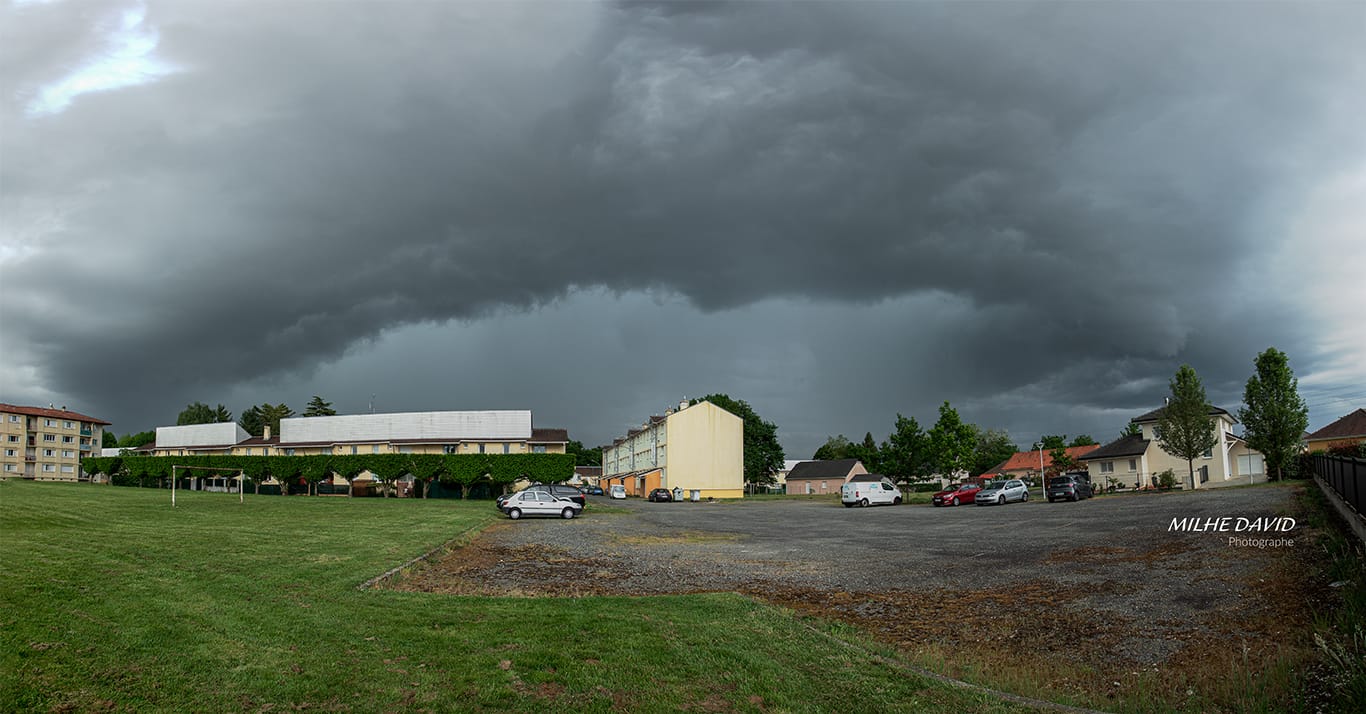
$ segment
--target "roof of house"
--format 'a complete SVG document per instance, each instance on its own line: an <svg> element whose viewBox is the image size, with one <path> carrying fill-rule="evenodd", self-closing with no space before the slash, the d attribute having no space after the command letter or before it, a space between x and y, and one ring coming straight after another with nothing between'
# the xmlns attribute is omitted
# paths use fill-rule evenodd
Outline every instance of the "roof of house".
<svg viewBox="0 0 1366 714"><path fill-rule="evenodd" d="M20 414L92 423L104 425L108 425L112 423L66 409L48 408L14 405L0 402L0 412Z"/></svg>
<svg viewBox="0 0 1366 714"><path fill-rule="evenodd" d="M861 474L853 476L848 480L851 482L879 482L886 478L885 475L868 473L870 474Z"/></svg>
<svg viewBox="0 0 1366 714"><path fill-rule="evenodd" d="M796 465L788 475L788 480L798 479L833 478L845 478L854 467L861 462L857 459L843 459L839 460L821 460L805 461Z"/></svg>
<svg viewBox="0 0 1366 714"><path fill-rule="evenodd" d="M601 475L602 471L602 466L589 466L579 465L574 467L574 471L579 474L585 476L594 476Z"/></svg>
<svg viewBox="0 0 1366 714"><path fill-rule="evenodd" d="M980 476L989 477L1001 472L1021 470L1038 470L1040 458L1039 450L1017 452ZM1085 455L1099 448L1099 445L1066 447L1065 451L1067 455L1074 459L1080 459ZM1053 459L1050 451L1043 451L1043 461L1045 469L1053 464Z"/></svg>
<svg viewBox="0 0 1366 714"><path fill-rule="evenodd" d="M1094 460L1104 458L1114 458L1143 455L1146 451L1150 442L1140 434L1122 437L1096 449L1085 455L1081 460Z"/></svg>
<svg viewBox="0 0 1366 714"><path fill-rule="evenodd" d="M533 428L529 441L538 443L547 442L569 442L567 429L559 428Z"/></svg>
<svg viewBox="0 0 1366 714"><path fill-rule="evenodd" d="M1321 440L1366 437L1366 409L1359 408L1307 436L1305 440Z"/></svg>
<svg viewBox="0 0 1366 714"><path fill-rule="evenodd" d="M1150 422L1154 422L1159 421L1167 406L1163 406L1134 418L1130 421L1135 423ZM1226 410L1216 406L1210 405L1209 416L1216 416L1222 415L1227 416L1233 421L1237 421L1231 413Z"/></svg>

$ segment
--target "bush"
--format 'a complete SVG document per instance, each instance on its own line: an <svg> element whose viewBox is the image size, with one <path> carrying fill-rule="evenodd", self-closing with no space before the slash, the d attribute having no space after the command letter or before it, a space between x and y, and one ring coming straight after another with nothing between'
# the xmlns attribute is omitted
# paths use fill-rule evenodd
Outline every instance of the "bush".
<svg viewBox="0 0 1366 714"><path fill-rule="evenodd" d="M1157 477L1158 487L1163 490L1170 490L1176 487L1177 483L1177 479L1173 470L1169 468L1159 473Z"/></svg>

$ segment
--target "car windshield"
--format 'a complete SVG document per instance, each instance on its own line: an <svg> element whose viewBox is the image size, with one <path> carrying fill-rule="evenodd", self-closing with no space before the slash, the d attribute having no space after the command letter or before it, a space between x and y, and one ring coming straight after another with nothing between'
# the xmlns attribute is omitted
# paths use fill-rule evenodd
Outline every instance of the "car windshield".
<svg viewBox="0 0 1366 714"><path fill-rule="evenodd" d="M964 491L978 489L979 487L974 484L961 484L958 488L959 491Z"/></svg>
<svg viewBox="0 0 1366 714"><path fill-rule="evenodd" d="M1001 483L997 483L989 482L982 485L982 490L995 490L1000 488L1004 485Z"/></svg>
<svg viewBox="0 0 1366 714"><path fill-rule="evenodd" d="M1068 486L1072 484L1071 478L1062 477L1050 479L1049 484L1051 486L1057 487Z"/></svg>

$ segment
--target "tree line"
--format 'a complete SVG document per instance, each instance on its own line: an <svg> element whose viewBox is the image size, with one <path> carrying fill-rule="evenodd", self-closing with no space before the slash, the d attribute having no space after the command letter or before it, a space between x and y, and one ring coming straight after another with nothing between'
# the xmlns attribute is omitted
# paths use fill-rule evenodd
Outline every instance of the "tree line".
<svg viewBox="0 0 1366 714"><path fill-rule="evenodd" d="M112 484L138 486L155 485L172 476L172 466L188 466L239 471L249 480L259 483L271 477L283 484L301 478L312 486L336 474L350 480L368 471L387 486L408 474L421 481L463 486L481 482L503 485L522 480L550 483L563 482L573 475L573 457L568 454L405 454L383 454L271 456L200 455L167 457L139 456L97 457L82 460L86 472L110 475Z"/></svg>

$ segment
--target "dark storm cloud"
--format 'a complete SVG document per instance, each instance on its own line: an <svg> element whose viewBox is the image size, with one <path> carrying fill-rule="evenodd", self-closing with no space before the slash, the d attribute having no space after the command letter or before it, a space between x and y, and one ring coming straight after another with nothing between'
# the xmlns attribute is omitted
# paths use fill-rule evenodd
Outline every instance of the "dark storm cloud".
<svg viewBox="0 0 1366 714"><path fill-rule="evenodd" d="M949 295L958 328L913 312L894 325L937 341L914 362L943 391L970 399L1047 388L1054 403L1098 408L1152 403L1176 359L1201 360L1220 386L1245 372L1256 349L1299 340L1311 326L1252 317L1283 309L1246 278L1280 234L1275 208L1295 201L1306 176L1360 157L1360 135L1341 123L1341 82L1360 82L1359 5L978 4L511 4L152 4L145 19L160 32L156 55L176 72L141 86L78 96L64 112L34 117L31 98L101 45L108 22L77 6L25 7L5 35L4 157L0 178L9 252L3 266L8 295L2 328L46 388L111 408L154 390L176 404L261 375L303 373L395 325L481 319L505 309L533 309L583 288L674 291L720 319L744 323L743 307L770 298L863 305L911 295ZM57 296L41 288L57 279L82 286Z"/></svg>

